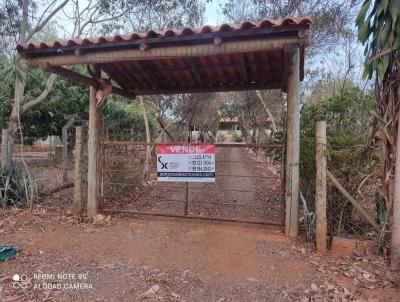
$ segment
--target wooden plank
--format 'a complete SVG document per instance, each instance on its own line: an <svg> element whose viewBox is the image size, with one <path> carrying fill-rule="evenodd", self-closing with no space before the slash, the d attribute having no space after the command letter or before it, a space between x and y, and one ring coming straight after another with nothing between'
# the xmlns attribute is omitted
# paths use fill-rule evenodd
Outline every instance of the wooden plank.
<svg viewBox="0 0 400 302"><path fill-rule="evenodd" d="M204 145L204 143L185 143L187 142L181 143L151 143L149 144L145 142L129 141L107 141L107 140L102 143L105 145L113 145L117 146L118 145L122 146L125 145L135 145L139 146L156 145L189 145ZM231 143L214 143L213 145L217 147L236 147L257 148L282 148L283 144L251 144Z"/></svg>
<svg viewBox="0 0 400 302"><path fill-rule="evenodd" d="M323 253L327 253L327 224L326 213L327 191L327 183L326 172L327 168L326 151L326 146L327 142L326 135L326 121L317 121L316 126L316 191L315 195L316 227L316 247L318 252Z"/></svg>
<svg viewBox="0 0 400 302"><path fill-rule="evenodd" d="M214 72L221 68L226 68L226 69L231 67L236 68L239 70L241 66L238 58L237 61L239 62L232 63L220 62L218 66L213 63L211 65L207 62L203 60L200 64L194 64L196 69L206 69L214 71ZM163 71L172 72L190 71L186 63L183 67L181 64L177 65L167 66L159 63L166 63L167 61L171 62L171 59L167 60L152 60L151 62L155 65L157 65L158 69ZM277 65L281 66L284 62L281 60L274 60L270 60L261 62L246 62L245 65L248 68L252 66L252 65L256 66L265 65ZM193 58L188 58L187 61L193 59L199 61L205 57L195 57ZM135 70L135 74L145 74L145 72L141 70ZM110 63L105 65L114 66L122 63ZM263 54L267 54L267 52L258 52ZM239 56L243 54L233 54ZM175 61L179 62L182 60L177 60ZM225 55L229 57L232 55ZM132 71L131 69L126 71Z"/></svg>
<svg viewBox="0 0 400 302"><path fill-rule="evenodd" d="M289 237L296 237L298 234L298 222L299 200L299 163L300 141L300 109L299 80L299 63L300 59L298 46L297 45L293 55L293 63L288 77L287 86L288 93L287 98L287 146L286 179L286 197L285 234Z"/></svg>
<svg viewBox="0 0 400 302"><path fill-rule="evenodd" d="M293 65L293 55L297 48L297 45L293 44L285 44L283 50L283 60L282 69L283 67L282 76L282 81L283 83L287 83L290 72L291 74L291 69ZM287 91L287 87L285 85L284 90L285 93Z"/></svg>
<svg viewBox="0 0 400 302"><path fill-rule="evenodd" d="M165 217L182 218L202 220L207 220L225 222L229 222L246 223L253 224L270 225L281 226L281 224L277 222L267 221L264 222L260 221L247 220L237 219L225 219L221 218L204 216L188 215L187 216L183 215L165 213L157 212L149 212L132 210L116 209L103 209L102 212L112 214L120 213L123 214L141 215L148 216L156 216Z"/></svg>
<svg viewBox="0 0 400 302"><path fill-rule="evenodd" d="M65 77L78 84L82 84L94 87L98 87L99 83L92 78L82 75L78 73L62 67L57 66L53 66L48 63L42 63L39 68L44 71L56 74ZM128 98L133 99L136 97L133 93L127 91L113 86L112 89L112 93Z"/></svg>
<svg viewBox="0 0 400 302"><path fill-rule="evenodd" d="M179 87L171 88L149 89L138 89L128 90L138 96L139 95L147 95L168 94L191 93L215 92L232 91L250 90L269 89L281 89L284 84L280 82L278 83L255 83L237 84L232 86L228 85L222 86L217 86L195 87Z"/></svg>
<svg viewBox="0 0 400 302"><path fill-rule="evenodd" d="M96 95L96 88L90 86L89 111L89 126L88 149L88 173L87 177L88 185L87 193L88 197L87 206L87 214L89 218L94 217L98 212L99 191L98 158L99 145L100 111L96 106L97 102Z"/></svg>
<svg viewBox="0 0 400 302"><path fill-rule="evenodd" d="M285 38L274 38L246 41L226 42L220 45L211 44L179 46L160 48L152 48L144 52L138 49L116 50L83 54L78 56L74 54L56 55L43 56L29 59L24 59L24 63L29 67L36 67L43 63L49 63L52 65L57 66L83 64L95 64L117 62L125 61L162 59L186 57L194 57L216 55L228 53L244 53L279 49L283 49L283 44L294 43L304 43L304 40L296 37L287 37Z"/></svg>
<svg viewBox="0 0 400 302"><path fill-rule="evenodd" d="M328 169L327 171L327 175L330 180L333 184L343 195L353 206L359 213L374 229L379 231L380 230L379 226L376 222L362 207L351 195L340 183Z"/></svg>

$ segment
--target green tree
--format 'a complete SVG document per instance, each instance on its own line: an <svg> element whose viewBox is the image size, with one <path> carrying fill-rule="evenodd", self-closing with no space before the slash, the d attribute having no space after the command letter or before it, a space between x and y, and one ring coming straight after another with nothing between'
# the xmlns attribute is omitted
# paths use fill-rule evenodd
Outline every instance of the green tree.
<svg viewBox="0 0 400 302"><path fill-rule="evenodd" d="M376 108L370 143L379 145L381 149L381 168L382 186L381 193L385 200L390 224L392 228L392 263L392 267L400 270L400 200L394 205L395 180L393 176L395 172L395 161L398 160L400 165L400 159L396 158L396 149L399 138L399 113L400 57L400 0L365 0L356 19L356 24L358 28L359 39L365 46L365 61L364 78L375 78L376 102Z"/></svg>
<svg viewBox="0 0 400 302"><path fill-rule="evenodd" d="M136 101L130 104L123 103L111 97L102 109L102 115L105 121L105 133L107 139L122 140L144 140L145 130L143 112L139 105ZM155 133L157 129L156 124L156 111L152 108L147 109L147 114L149 123L150 132Z"/></svg>

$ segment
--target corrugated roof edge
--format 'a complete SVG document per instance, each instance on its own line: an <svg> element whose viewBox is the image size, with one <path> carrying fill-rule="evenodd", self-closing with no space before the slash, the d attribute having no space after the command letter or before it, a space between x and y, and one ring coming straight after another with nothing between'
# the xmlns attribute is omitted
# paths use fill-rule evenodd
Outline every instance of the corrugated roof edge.
<svg viewBox="0 0 400 302"><path fill-rule="evenodd" d="M305 27L309 28L312 23L311 17L303 17L295 18L287 17L274 20L268 19L264 19L258 22L247 20L237 24L223 24L219 26L211 26L207 25L197 28L192 28L188 27L181 29L167 29L161 32L160 31L150 30L146 32L139 33L135 32L127 35L102 36L95 38L71 39L64 40L46 41L31 42L23 45L17 45L17 51L22 53L26 51L41 49L57 48L71 46L88 45L92 44L96 45L114 42L142 40L144 39L165 38L201 35L202 34L224 32L246 30L265 28L272 28L277 29L284 26L289 25Z"/></svg>

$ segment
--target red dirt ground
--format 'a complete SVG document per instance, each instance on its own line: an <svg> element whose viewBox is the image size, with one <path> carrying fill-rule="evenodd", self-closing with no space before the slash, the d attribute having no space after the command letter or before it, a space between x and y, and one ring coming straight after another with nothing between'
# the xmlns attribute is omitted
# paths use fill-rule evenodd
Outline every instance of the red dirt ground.
<svg viewBox="0 0 400 302"><path fill-rule="evenodd" d="M377 259L362 258L359 270L374 275L373 283L359 283L356 287L352 279L344 274L354 268L354 259L347 258L335 260L329 257L321 257L310 252L302 243L289 240L284 236L279 228L241 224L215 223L183 220L161 219L144 219L116 216L107 222L90 223L57 207L37 207L33 210L14 210L1 213L0 242L18 246L21 250L17 257L6 262L0 263L0 301L140 301L145 298L149 301L344 301L363 298L377 298L369 301L399 301L399 294L380 272L385 270L385 263ZM39 273L50 274L67 273L82 274L86 280L37 280L33 275ZM12 277L15 273L28 275L29 286L26 290L12 288ZM75 290L62 288L72 283L88 283L94 288ZM60 284L61 289L33 289L42 283ZM159 289L147 298L143 295L154 286Z"/></svg>
<svg viewBox="0 0 400 302"><path fill-rule="evenodd" d="M293 241L286 238L279 227L232 223L214 223L206 221L136 217L117 215L95 222L70 213L73 189L67 189L48 197L47 202L30 210L14 209L0 212L0 244L16 245L20 250L17 256L5 262L0 262L0 302L23 301L175 301L209 301L216 302L241 301L400 301L395 277L388 272L386 261L370 253L356 257L336 258L314 254L301 240ZM247 197L235 198L213 191L215 198L204 198L203 192L212 190L208 188L194 195L188 211L197 214L215 214L226 218L271 219L279 220L280 212L279 184L263 182L269 186L269 198L255 193ZM37 175L45 188L54 186L52 182L44 182L50 176L55 184L61 180L56 168L40 166ZM227 173L235 172L246 173L277 173L262 166L250 167L238 164L234 172L225 167ZM223 159L255 160L253 154L241 151L222 151ZM251 187L260 187L260 182L246 183L234 180L218 183L226 188ZM27 289L13 288L13 274L27 274ZM148 198L144 205L151 210L164 210L166 205L157 198ZM49 274L50 280L38 279L38 274ZM122 205L128 208L138 206L123 201ZM67 279L59 279L57 274L70 274ZM79 289L69 288L75 284L83 287ZM182 204L177 204L176 209L180 211ZM216 212L210 212L210 208L216 208Z"/></svg>

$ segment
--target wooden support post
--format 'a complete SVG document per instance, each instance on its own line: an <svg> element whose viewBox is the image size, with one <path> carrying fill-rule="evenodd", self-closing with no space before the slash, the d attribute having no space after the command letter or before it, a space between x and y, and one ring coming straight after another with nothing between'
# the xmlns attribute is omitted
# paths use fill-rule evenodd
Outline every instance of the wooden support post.
<svg viewBox="0 0 400 302"><path fill-rule="evenodd" d="M74 158L74 207L76 212L81 213L83 212L84 208L82 200L82 176L83 172L82 165L82 153L83 147L82 149L83 141L82 132L82 127L76 127L75 151Z"/></svg>
<svg viewBox="0 0 400 302"><path fill-rule="evenodd" d="M281 166L280 179L281 185L280 183L281 195L281 224L284 225L285 223L285 190L286 186L285 184L286 178L285 174L286 158L285 146L282 146L282 151Z"/></svg>
<svg viewBox="0 0 400 302"><path fill-rule="evenodd" d="M327 142L326 135L326 121L317 121L316 126L316 192L315 196L316 220L316 247L318 252L323 253L327 253L327 226L326 213L327 191L327 179L326 172L327 168L326 153L326 146Z"/></svg>
<svg viewBox="0 0 400 302"><path fill-rule="evenodd" d="M64 126L63 125L62 132L62 152L63 172L63 183L67 183L68 181L69 162L68 153L68 131L74 122L74 118L70 118Z"/></svg>
<svg viewBox="0 0 400 302"><path fill-rule="evenodd" d="M97 101L96 96L96 90L94 87L90 87L89 110L88 153L88 188L87 213L88 217L93 217L97 214L98 210L99 188L98 165L99 137L99 133L100 111L96 106Z"/></svg>
<svg viewBox="0 0 400 302"><path fill-rule="evenodd" d="M285 222L285 234L289 237L296 237L298 234L299 186L299 165L300 131L300 113L299 90L299 61L300 63L299 49L299 45L290 45L291 49L292 57L290 69L288 73L287 86L287 146L286 169L286 192L285 205L286 209Z"/></svg>
<svg viewBox="0 0 400 302"><path fill-rule="evenodd" d="M8 164L8 130L6 129L2 129L2 137L1 156L1 166L3 173L6 169Z"/></svg>

